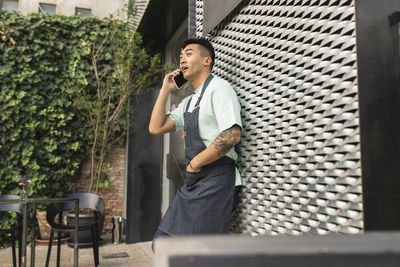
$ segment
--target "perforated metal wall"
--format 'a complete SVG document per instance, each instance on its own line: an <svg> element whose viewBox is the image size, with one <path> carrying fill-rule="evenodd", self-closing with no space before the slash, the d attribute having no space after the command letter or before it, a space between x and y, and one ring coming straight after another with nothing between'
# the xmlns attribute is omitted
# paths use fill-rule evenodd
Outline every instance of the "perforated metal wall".
<svg viewBox="0 0 400 267"><path fill-rule="evenodd" d="M355 15L354 1L342 0L254 0L244 2L228 17L207 36L215 47L217 58L214 73L228 80L237 92L242 108L243 131L242 140L238 148L240 156L239 166L246 184L239 208L233 218L233 231L248 233L252 235L267 234L294 234L311 233L324 234L329 232L360 233L363 229L360 145L358 108ZM203 1L196 1L196 36L202 36Z"/></svg>

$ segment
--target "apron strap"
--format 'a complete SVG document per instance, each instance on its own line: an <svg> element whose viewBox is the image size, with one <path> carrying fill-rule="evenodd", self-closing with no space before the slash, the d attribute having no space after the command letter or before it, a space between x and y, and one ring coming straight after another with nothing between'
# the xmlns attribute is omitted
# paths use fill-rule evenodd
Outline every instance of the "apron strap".
<svg viewBox="0 0 400 267"><path fill-rule="evenodd" d="M193 95L192 95L189 100L187 104L185 112L188 112L189 107L192 99Z"/></svg>
<svg viewBox="0 0 400 267"><path fill-rule="evenodd" d="M213 76L211 73L207 78L203 85L202 91L200 97L199 97L193 110L193 112L198 108L201 100L205 91L205 90L209 84L213 77ZM188 112L189 107L192 99L193 95L192 95L187 104L185 112Z"/></svg>

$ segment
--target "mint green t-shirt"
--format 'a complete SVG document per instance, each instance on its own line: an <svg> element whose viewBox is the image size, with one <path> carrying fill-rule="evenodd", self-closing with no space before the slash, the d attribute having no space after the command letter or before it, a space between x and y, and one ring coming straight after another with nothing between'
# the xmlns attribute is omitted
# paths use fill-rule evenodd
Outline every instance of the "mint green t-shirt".
<svg viewBox="0 0 400 267"><path fill-rule="evenodd" d="M200 101L199 124L199 133L205 145L209 146L216 137L223 131L230 128L235 125L242 126L240 111L240 105L237 96L235 92L228 82L218 77L214 76L204 93L202 100ZM176 130L182 129L184 122L184 113L190 97L192 98L188 111L192 112L195 105L202 91L203 85L201 85L192 96L189 96L182 100L182 101L174 111L168 113L168 116L175 122ZM236 161L238 156L233 147L226 155ZM239 171L236 168L236 185L241 185L242 183Z"/></svg>

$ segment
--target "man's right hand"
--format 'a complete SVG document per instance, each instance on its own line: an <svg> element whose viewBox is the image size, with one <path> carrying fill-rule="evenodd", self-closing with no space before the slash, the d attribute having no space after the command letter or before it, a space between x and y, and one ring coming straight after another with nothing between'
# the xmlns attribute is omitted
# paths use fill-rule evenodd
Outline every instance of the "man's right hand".
<svg viewBox="0 0 400 267"><path fill-rule="evenodd" d="M164 77L163 84L161 90L165 90L169 93L176 89L176 86L172 78L180 73L181 71L180 69L176 69L176 70L168 74Z"/></svg>
<svg viewBox="0 0 400 267"><path fill-rule="evenodd" d="M176 130L175 123L172 119L167 116L165 111L166 109L166 105L169 95L176 87L174 82L172 78L180 73L180 69L178 69L168 74L164 77L163 84L156 102L153 108L152 114L150 120L149 127L149 131L151 134L158 135L175 131Z"/></svg>

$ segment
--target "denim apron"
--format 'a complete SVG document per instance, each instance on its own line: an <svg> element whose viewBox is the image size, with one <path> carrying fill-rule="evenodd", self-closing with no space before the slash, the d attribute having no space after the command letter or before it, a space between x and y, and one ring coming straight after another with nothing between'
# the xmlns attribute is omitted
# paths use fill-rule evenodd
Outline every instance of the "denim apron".
<svg viewBox="0 0 400 267"><path fill-rule="evenodd" d="M177 235L211 234L218 233L228 233L233 200L235 181L235 168L234 162L231 158L224 156L218 160L202 167L200 172L194 173L186 172L184 180L184 184L177 192L159 226L160 230L172 236ZM200 136L198 126L200 105L199 105L205 91L213 76L210 75L205 82L200 96L194 108L193 112L187 112L192 98L188 102L184 116L185 154L187 166L194 157L206 148L205 144Z"/></svg>

